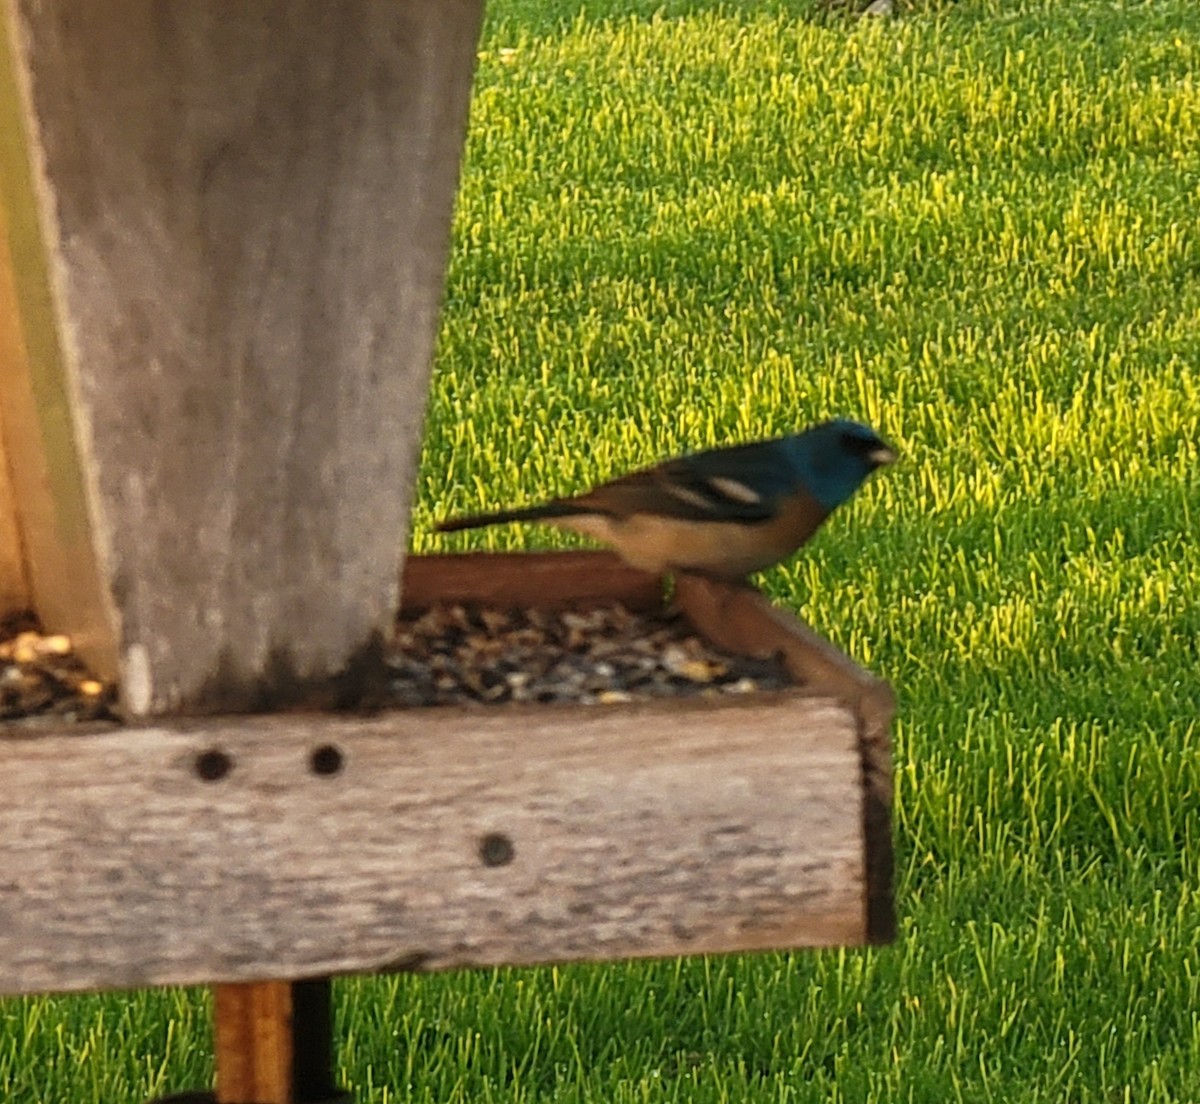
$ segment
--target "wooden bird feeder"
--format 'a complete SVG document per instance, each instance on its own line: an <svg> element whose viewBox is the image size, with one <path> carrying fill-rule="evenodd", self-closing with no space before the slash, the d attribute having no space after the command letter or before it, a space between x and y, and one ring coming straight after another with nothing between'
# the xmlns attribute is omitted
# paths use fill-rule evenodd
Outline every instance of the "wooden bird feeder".
<svg viewBox="0 0 1200 1104"><path fill-rule="evenodd" d="M49 630L67 632L100 675L119 680L128 724L0 730L0 993L23 993L202 983L215 984L217 1089L173 1098L227 1104L316 1104L334 1099L327 978L338 974L882 942L892 938L888 687L750 589L681 578L672 599L701 634L731 653L782 656L796 688L731 700L396 710L368 715L314 709L355 700L379 673L396 611L447 601L549 609L618 601L637 611L661 608L664 582L628 569L607 553L438 556L401 559L480 16L476 0L266 0L219 10L178 0L0 0L5 39L0 45L0 184L0 610L34 607Z"/></svg>

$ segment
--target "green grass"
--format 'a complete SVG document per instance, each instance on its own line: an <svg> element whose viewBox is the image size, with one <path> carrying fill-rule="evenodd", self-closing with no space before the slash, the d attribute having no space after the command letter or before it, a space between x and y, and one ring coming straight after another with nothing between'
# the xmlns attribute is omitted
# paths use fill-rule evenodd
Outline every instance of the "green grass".
<svg viewBox="0 0 1200 1104"><path fill-rule="evenodd" d="M789 430L836 412L865 417L898 443L906 462L875 480L797 560L764 576L766 589L898 686L902 705L896 732L899 939L894 948L343 981L338 987L342 1075L363 1102L1047 1102L1200 1102L1200 578L1200 80L1200 7L1191 0L962 0L889 24L808 17L812 4L605 3L495 0L484 39L415 522L416 548L558 546L569 539L511 527L452 540L431 536L431 520L449 512L569 491L672 452ZM0 1002L0 1088L5 1101L132 1101L208 1078L205 998L177 992Z"/></svg>

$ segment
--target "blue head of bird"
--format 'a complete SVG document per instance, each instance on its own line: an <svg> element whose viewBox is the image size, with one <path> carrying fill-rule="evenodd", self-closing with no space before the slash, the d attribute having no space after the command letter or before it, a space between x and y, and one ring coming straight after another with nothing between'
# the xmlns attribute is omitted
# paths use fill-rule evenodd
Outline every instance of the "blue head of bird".
<svg viewBox="0 0 1200 1104"><path fill-rule="evenodd" d="M897 454L874 430L858 422L847 419L832 419L786 439L795 472L809 493L827 510L833 510L848 500L876 468L895 462Z"/></svg>

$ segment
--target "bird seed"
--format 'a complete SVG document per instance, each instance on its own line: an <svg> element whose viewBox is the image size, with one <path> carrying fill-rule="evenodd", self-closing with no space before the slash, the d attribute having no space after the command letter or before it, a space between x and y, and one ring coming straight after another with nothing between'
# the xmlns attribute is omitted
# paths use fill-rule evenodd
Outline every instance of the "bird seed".
<svg viewBox="0 0 1200 1104"><path fill-rule="evenodd" d="M634 613L618 604L555 612L535 608L506 610L460 604L441 604L399 624L394 651L389 655L390 704L406 706L568 702L600 705L677 696L720 697L794 687L795 683L778 658L756 659L722 652L701 638L683 617Z"/></svg>
<svg viewBox="0 0 1200 1104"><path fill-rule="evenodd" d="M604 705L681 696L715 698L786 689L797 685L778 658L756 659L723 652L699 637L683 617L635 613L616 603L578 611L508 610L459 604L441 604L398 624L395 642L386 659L389 689L384 705L395 707L507 703L574 703ZM0 722L31 723L50 718L66 721L118 720L115 688L94 678L75 654L69 636L42 634L31 616L0 621Z"/></svg>
<svg viewBox="0 0 1200 1104"><path fill-rule="evenodd" d="M51 717L66 721L113 720L114 689L93 678L75 654L69 637L61 634L45 635L39 631L33 617L17 615L0 622L0 722L31 721Z"/></svg>

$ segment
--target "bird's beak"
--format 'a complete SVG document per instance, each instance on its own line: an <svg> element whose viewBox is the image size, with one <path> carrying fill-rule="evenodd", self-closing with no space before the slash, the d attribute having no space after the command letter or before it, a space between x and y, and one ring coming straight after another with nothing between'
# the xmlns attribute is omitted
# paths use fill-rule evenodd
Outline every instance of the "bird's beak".
<svg viewBox="0 0 1200 1104"><path fill-rule="evenodd" d="M885 466L895 463L898 459L897 453L889 447L885 446L881 446L874 449L867 454L869 460L876 466Z"/></svg>

